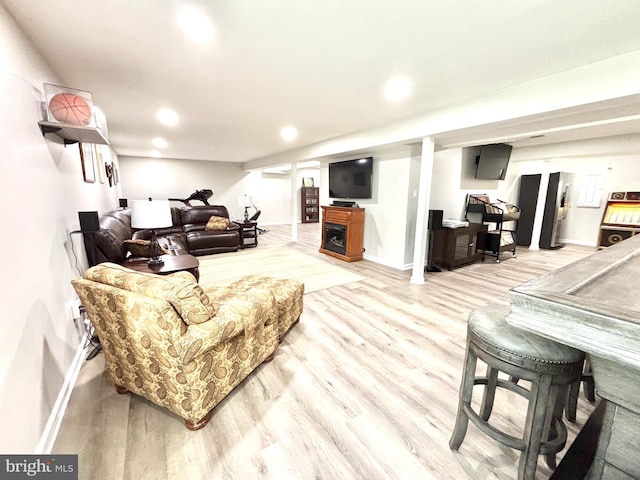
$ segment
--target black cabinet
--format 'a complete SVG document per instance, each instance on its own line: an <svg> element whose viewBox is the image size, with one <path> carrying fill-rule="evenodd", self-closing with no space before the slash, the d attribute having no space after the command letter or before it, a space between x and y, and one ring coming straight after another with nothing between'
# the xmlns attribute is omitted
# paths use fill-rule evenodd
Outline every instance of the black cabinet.
<svg viewBox="0 0 640 480"><path fill-rule="evenodd" d="M454 268L472 263L483 259L483 253L477 250L478 239L479 235L486 234L487 230L487 226L483 224L478 224L470 223L468 227L452 228L443 228L434 230L433 241L433 254L432 263L439 266L450 270Z"/></svg>

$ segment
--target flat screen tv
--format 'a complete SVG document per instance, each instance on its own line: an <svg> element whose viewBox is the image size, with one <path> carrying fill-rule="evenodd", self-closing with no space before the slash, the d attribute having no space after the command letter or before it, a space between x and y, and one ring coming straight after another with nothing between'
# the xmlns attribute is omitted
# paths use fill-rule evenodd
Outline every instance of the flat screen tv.
<svg viewBox="0 0 640 480"><path fill-rule="evenodd" d="M365 157L351 160L329 163L328 167L329 173L329 197L341 199L372 199L372 181L373 157Z"/></svg>
<svg viewBox="0 0 640 480"><path fill-rule="evenodd" d="M502 144L481 145L480 155L476 157L476 171L475 178L481 179L504 180L512 149L512 145Z"/></svg>

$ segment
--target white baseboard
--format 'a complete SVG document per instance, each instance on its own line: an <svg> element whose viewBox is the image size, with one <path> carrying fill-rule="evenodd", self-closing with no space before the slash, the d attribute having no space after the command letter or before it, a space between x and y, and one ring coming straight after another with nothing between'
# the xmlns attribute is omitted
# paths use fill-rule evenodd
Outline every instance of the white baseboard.
<svg viewBox="0 0 640 480"><path fill-rule="evenodd" d="M364 259L389 267L400 270L407 270L412 268L412 264L405 265L399 264L392 262L373 256L369 255L365 253L363 256Z"/></svg>
<svg viewBox="0 0 640 480"><path fill-rule="evenodd" d="M563 243L576 245L590 247L597 247L596 243L569 239L561 239L560 242Z"/></svg>
<svg viewBox="0 0 640 480"><path fill-rule="evenodd" d="M35 450L34 454L39 455L46 455L50 454L56 439L61 424L72 392L79 374L82 363L85 357L86 349L85 343L83 338L77 349L73 361L67 373L62 387L60 391L39 442Z"/></svg>

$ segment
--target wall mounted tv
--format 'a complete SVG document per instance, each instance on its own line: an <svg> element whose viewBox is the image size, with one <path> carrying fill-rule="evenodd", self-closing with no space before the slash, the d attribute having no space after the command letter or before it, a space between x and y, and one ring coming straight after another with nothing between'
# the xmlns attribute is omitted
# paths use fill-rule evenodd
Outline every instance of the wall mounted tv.
<svg viewBox="0 0 640 480"><path fill-rule="evenodd" d="M372 199L372 181L373 159L371 156L358 159L329 163L328 167L329 173L329 198L356 199Z"/></svg>
<svg viewBox="0 0 640 480"><path fill-rule="evenodd" d="M476 171L475 178L481 179L504 180L510 157L512 146L505 144L492 144L481 146L480 153L476 158Z"/></svg>

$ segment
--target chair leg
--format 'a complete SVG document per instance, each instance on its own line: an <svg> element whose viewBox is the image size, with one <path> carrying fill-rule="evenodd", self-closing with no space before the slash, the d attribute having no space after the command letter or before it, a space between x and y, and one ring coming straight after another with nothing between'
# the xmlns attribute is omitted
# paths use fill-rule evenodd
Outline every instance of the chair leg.
<svg viewBox="0 0 640 480"><path fill-rule="evenodd" d="M562 416L569 401L569 394L573 385L568 386L562 386L552 387L552 391L551 400L552 404L548 408L552 410L548 415L545 425L545 433L543 437L544 442L550 441L557 438L561 433L557 430L557 424L556 419L562 421ZM556 469L556 454L554 453L544 455L545 462L552 471ZM579 382L575 382L579 385Z"/></svg>
<svg viewBox="0 0 640 480"><path fill-rule="evenodd" d="M477 356L470 349L469 341L467 343L467 349L465 355L465 367L462 376L456 421L452 435L449 444L451 450L458 450L463 441L466 434L469 420L464 410L465 404L470 406L473 392L474 383L477 360Z"/></svg>
<svg viewBox="0 0 640 480"><path fill-rule="evenodd" d="M498 370L487 365L487 383L484 389L480 411L480 415L483 420L488 421L490 417L494 403L498 376Z"/></svg>
<svg viewBox="0 0 640 480"><path fill-rule="evenodd" d="M115 385L116 392L119 394L124 394L128 392L128 390L126 387L118 385Z"/></svg>
<svg viewBox="0 0 640 480"><path fill-rule="evenodd" d="M263 360L263 363L268 363L272 361L274 359L275 355L275 349L270 355Z"/></svg>
<svg viewBox="0 0 640 480"><path fill-rule="evenodd" d="M525 448L521 455L518 470L518 480L534 480L537 466L538 458L544 434L551 391L551 376L546 375L542 375L537 382L532 382L523 440Z"/></svg>
<svg viewBox="0 0 640 480"><path fill-rule="evenodd" d="M595 384L593 378L592 370L590 360L588 354L585 361L583 373L582 377L584 392L586 399L593 404L596 400L595 395Z"/></svg>
<svg viewBox="0 0 640 480"><path fill-rule="evenodd" d="M580 388L580 380L570 385L569 393L567 398L565 415L568 421L572 423L576 422L577 405Z"/></svg>
<svg viewBox="0 0 640 480"><path fill-rule="evenodd" d="M194 431L201 429L206 426L209 422L211 418L211 412L209 412L201 419L199 421L193 422L189 420L185 420L185 424L188 429Z"/></svg>

